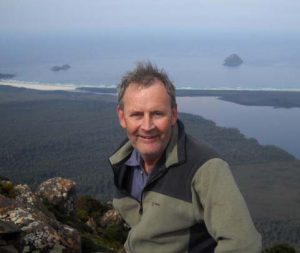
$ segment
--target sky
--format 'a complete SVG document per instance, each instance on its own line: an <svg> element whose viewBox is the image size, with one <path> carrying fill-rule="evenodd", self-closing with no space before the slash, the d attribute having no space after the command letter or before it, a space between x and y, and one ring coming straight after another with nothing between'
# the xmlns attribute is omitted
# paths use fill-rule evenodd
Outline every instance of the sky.
<svg viewBox="0 0 300 253"><path fill-rule="evenodd" d="M259 31L262 32L267 31L271 33L299 33L300 15L300 0L242 0L187 0L183 1L173 0L42 0L0 0L0 29L1 33L32 33L55 32L72 32L93 31L98 30L105 31L125 29L133 30L138 29L143 29L149 32L157 30L192 30L196 29L211 30Z"/></svg>

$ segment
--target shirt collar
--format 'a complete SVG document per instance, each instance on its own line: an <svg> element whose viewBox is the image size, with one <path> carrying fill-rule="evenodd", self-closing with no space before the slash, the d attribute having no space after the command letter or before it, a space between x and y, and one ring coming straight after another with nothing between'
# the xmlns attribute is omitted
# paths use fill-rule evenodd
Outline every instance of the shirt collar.
<svg viewBox="0 0 300 253"><path fill-rule="evenodd" d="M139 152L135 149L134 148L129 158L125 163L125 165L130 166L140 166L141 162L141 157Z"/></svg>

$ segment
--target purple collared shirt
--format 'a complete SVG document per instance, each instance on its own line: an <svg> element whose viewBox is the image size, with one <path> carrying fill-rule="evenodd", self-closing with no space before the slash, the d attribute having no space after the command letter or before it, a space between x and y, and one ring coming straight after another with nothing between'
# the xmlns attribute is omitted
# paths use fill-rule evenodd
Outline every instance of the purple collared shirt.
<svg viewBox="0 0 300 253"><path fill-rule="evenodd" d="M135 149L134 149L131 155L125 164L133 169L133 175L130 195L139 201L141 201L141 198L142 192L151 174L147 174L144 170L141 161L141 157L139 152Z"/></svg>

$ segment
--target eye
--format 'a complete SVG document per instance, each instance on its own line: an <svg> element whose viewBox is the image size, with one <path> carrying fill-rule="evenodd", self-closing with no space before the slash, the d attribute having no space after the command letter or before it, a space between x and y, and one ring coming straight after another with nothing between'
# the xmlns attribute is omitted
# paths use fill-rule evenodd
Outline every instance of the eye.
<svg viewBox="0 0 300 253"><path fill-rule="evenodd" d="M142 113L140 112L132 112L131 114L130 112L130 117L132 117L137 118L142 116Z"/></svg>
<svg viewBox="0 0 300 253"><path fill-rule="evenodd" d="M164 113L160 111L156 111L152 114L155 116L163 116L164 114Z"/></svg>

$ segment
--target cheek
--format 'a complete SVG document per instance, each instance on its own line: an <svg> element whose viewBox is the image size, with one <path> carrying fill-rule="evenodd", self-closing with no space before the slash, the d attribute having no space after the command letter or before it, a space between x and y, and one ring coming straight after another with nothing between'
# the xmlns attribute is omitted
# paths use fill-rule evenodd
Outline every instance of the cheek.
<svg viewBox="0 0 300 253"><path fill-rule="evenodd" d="M172 123L171 125L170 122L171 121L163 121L165 122L161 122L161 124L159 124L158 128L160 132L165 134L168 135L170 134L171 130Z"/></svg>
<svg viewBox="0 0 300 253"><path fill-rule="evenodd" d="M133 134L138 131L138 124L135 123L137 122L127 121L126 123L126 127L128 134Z"/></svg>

